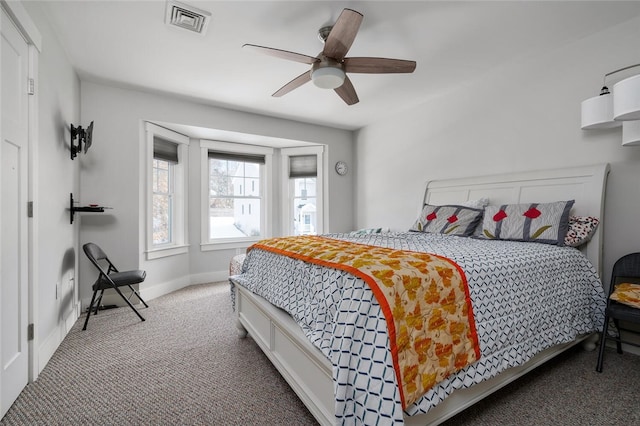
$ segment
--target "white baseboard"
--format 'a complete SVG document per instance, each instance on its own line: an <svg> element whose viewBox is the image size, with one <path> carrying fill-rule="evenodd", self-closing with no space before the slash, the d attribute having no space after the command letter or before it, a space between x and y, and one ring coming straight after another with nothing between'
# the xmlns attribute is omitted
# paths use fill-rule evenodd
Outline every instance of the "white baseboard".
<svg viewBox="0 0 640 426"><path fill-rule="evenodd" d="M194 274L170 281L154 285L148 288L143 285L140 291L141 296L147 301L164 295L191 285L222 281L226 281L229 276L228 270L224 270L198 274ZM119 303L123 303L121 299ZM115 296L119 298L116 294Z"/></svg>
<svg viewBox="0 0 640 426"><path fill-rule="evenodd" d="M139 291L142 298L146 301L152 300L153 299L180 289L190 285L190 276L185 276L179 278L149 286L146 286L143 282ZM119 302L113 304L121 305L124 303L117 294L113 295L120 299Z"/></svg>
<svg viewBox="0 0 640 426"><path fill-rule="evenodd" d="M623 344L623 351L625 352L632 353L635 355L636 355L640 356L640 348L633 346Z"/></svg>
<svg viewBox="0 0 640 426"><path fill-rule="evenodd" d="M199 274L191 275L191 285L208 283L213 282L227 281L229 277L229 270L224 270L222 271L217 271Z"/></svg>
<svg viewBox="0 0 640 426"><path fill-rule="evenodd" d="M69 314L58 323L58 324L44 340L42 344L38 346L37 365L37 370L38 374L42 371L53 355L61 343L78 319L80 315L80 304L78 303L73 308Z"/></svg>
<svg viewBox="0 0 640 426"><path fill-rule="evenodd" d="M223 270L199 274L189 275L172 280L156 284L152 286L148 287L144 285L138 290L142 298L146 301L152 300L156 298L191 285L222 281L227 281L229 274L228 270ZM112 291L105 291L102 302L103 305L127 306L118 294ZM91 300L88 298L82 300L82 309L86 310ZM135 295L130 301L135 305L139 303ZM122 292L128 297L130 290L125 287Z"/></svg>
<svg viewBox="0 0 640 426"><path fill-rule="evenodd" d="M632 353L632 354L640 356L640 347L635 346L622 343L622 351L625 353ZM611 340L607 340L606 346L613 349L616 349L616 342Z"/></svg>
<svg viewBox="0 0 640 426"><path fill-rule="evenodd" d="M640 327L635 326L635 328L633 324L625 324L625 328L630 329L635 331L624 330L622 333L622 339L635 344L640 345ZM622 343L622 348L623 352L627 352L635 354L640 356L640 347ZM608 339L607 344L612 344L615 348L615 341Z"/></svg>

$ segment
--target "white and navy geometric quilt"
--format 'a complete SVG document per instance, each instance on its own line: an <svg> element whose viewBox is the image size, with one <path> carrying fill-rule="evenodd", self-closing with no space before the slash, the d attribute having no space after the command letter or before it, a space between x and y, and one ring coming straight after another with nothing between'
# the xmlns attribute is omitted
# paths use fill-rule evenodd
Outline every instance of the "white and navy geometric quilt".
<svg viewBox="0 0 640 426"><path fill-rule="evenodd" d="M326 236L365 244L438 254L454 260L467 276L482 358L435 386L405 411L409 415L428 412L456 389L466 388L497 375L508 368L523 364L537 353L549 347L574 340L579 335L600 330L604 319L605 296L595 269L583 254L575 248L527 242L484 240L446 235L408 232L358 235L332 234ZM242 274L232 277L234 281L288 312L301 327L309 340L324 353L333 365L336 423L350 425L403 424L403 413L390 351L386 322L372 291L364 281L343 271L325 267L254 248L247 254Z"/></svg>

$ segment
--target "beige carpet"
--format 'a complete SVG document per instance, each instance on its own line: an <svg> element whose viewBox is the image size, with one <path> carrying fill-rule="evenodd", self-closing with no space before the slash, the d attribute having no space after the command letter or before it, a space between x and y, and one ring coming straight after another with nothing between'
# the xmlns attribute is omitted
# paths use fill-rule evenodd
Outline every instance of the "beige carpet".
<svg viewBox="0 0 640 426"><path fill-rule="evenodd" d="M150 308L141 310L147 321L141 323L129 307L103 311L90 319L87 331L81 331L84 316L80 318L34 384L28 385L3 419L0 425L310 425L316 422L252 340L238 338L229 300L227 282L192 286L150 301ZM450 420L448 425L640 425L640 357L607 350L603 374L595 373L596 353L577 348L559 357Z"/></svg>
<svg viewBox="0 0 640 426"><path fill-rule="evenodd" d="M81 331L85 316L80 318L47 365L36 382L27 386L1 423L7 425L250 425L314 424L313 418L251 339L238 339L229 300L229 287L226 282L210 285L196 285L147 302L151 306L140 311L147 320L142 323L128 307L102 311L95 317L91 317L86 331Z"/></svg>

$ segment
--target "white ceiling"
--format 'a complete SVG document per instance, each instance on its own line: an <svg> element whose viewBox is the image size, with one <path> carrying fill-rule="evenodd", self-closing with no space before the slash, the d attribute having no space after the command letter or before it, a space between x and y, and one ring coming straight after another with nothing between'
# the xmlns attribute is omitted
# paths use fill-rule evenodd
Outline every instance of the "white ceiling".
<svg viewBox="0 0 640 426"><path fill-rule="evenodd" d="M186 96L208 104L347 129L357 129L378 120L390 112L401 113L463 84L467 84L501 66L524 56L535 55L582 38L640 15L640 2L506 1L408 1L183 1L213 14L205 36L168 26L164 22L166 2L162 0L132 1L63 1L49 0L42 3L54 29L82 79ZM315 56L323 47L317 37L317 28L334 21L345 6L354 9L365 15L360 30L347 56L372 56L416 60L418 69L412 74L379 75L349 74L361 101L349 107L331 90L320 89L309 83L280 98L271 97L272 93L307 69L307 65L280 59L241 49L243 44L252 43Z"/></svg>

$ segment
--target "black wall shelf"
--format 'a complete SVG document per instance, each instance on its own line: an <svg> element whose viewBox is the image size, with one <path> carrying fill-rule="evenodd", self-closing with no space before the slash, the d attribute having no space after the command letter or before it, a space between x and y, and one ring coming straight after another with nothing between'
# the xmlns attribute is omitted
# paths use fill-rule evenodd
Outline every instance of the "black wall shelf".
<svg viewBox="0 0 640 426"><path fill-rule="evenodd" d="M73 195L74 194L70 193L69 209L70 213L70 224L73 224L75 212L88 212L101 213L105 211L105 209L110 209L110 207L106 207L97 205L92 205L76 207L74 205L74 200Z"/></svg>

